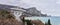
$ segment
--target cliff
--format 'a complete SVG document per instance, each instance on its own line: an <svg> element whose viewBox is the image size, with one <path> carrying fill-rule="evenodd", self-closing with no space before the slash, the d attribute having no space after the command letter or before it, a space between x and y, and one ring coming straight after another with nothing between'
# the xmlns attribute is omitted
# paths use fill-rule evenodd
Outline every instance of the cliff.
<svg viewBox="0 0 60 25"><path fill-rule="evenodd" d="M42 14L41 11L39 11L34 7L26 9L25 8L26 12L22 13L25 15L29 17L34 16L38 16L42 17L42 16L46 17L48 15L46 14Z"/></svg>
<svg viewBox="0 0 60 25"><path fill-rule="evenodd" d="M18 22L12 14L9 14L11 13L5 10L0 10L0 25L22 25L22 22Z"/></svg>

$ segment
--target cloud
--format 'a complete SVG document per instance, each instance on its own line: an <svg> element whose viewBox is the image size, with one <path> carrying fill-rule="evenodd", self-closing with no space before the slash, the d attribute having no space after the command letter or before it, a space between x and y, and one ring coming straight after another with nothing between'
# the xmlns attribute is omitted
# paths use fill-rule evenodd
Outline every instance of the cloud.
<svg viewBox="0 0 60 25"><path fill-rule="evenodd" d="M11 5L18 6L20 4L20 0L0 0L0 4L4 4Z"/></svg>

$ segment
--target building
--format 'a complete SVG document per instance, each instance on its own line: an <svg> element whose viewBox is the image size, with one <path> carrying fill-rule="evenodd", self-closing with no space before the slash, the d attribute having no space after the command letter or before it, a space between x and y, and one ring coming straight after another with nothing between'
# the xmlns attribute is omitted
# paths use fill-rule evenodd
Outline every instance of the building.
<svg viewBox="0 0 60 25"><path fill-rule="evenodd" d="M29 17L36 16L41 16L41 12L39 11L34 7L26 9L26 13L23 14L26 15Z"/></svg>

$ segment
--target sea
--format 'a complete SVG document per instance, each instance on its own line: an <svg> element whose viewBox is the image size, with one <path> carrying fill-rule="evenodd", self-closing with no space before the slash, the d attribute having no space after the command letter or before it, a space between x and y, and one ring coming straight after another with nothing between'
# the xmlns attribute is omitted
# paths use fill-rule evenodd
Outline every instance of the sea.
<svg viewBox="0 0 60 25"><path fill-rule="evenodd" d="M50 20L51 25L60 25L60 16L56 16L46 17L38 17L34 16L36 17L25 17L25 20L41 20L44 24L48 22L49 18Z"/></svg>

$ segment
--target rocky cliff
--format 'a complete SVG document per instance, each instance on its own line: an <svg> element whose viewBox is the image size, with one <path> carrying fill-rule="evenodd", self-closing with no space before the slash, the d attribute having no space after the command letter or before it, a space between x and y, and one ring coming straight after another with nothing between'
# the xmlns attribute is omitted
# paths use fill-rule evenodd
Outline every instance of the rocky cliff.
<svg viewBox="0 0 60 25"><path fill-rule="evenodd" d="M9 14L11 13L5 10L0 10L0 25L22 25L22 22L18 22L12 14Z"/></svg>
<svg viewBox="0 0 60 25"><path fill-rule="evenodd" d="M29 16L47 16L47 14L42 14L41 11L39 11L34 7L26 9L25 10L27 11L23 13L24 15Z"/></svg>

